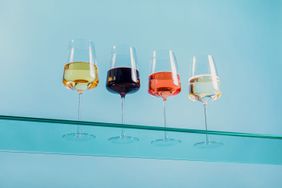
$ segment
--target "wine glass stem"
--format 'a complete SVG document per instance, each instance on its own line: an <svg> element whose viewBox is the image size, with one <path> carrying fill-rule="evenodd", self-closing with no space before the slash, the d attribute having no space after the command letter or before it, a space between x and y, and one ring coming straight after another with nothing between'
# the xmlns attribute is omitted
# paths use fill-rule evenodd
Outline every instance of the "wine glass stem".
<svg viewBox="0 0 282 188"><path fill-rule="evenodd" d="M204 118L205 124L206 138L206 144L210 143L209 142L208 134L207 133L208 129L207 120L207 103L203 103L204 111Z"/></svg>
<svg viewBox="0 0 282 188"><path fill-rule="evenodd" d="M165 141L167 139L166 126L167 128L166 119L166 99L163 99L163 116L164 130L164 137Z"/></svg>
<svg viewBox="0 0 282 188"><path fill-rule="evenodd" d="M78 102L77 115L77 120L80 120L80 103L81 99L81 95L79 92L78 97Z"/></svg>
<svg viewBox="0 0 282 188"><path fill-rule="evenodd" d="M81 97L81 93L79 93L78 96L78 102L77 115L77 119L79 122L80 118L80 109ZM80 132L80 128L78 124L76 128L76 133L79 134Z"/></svg>
<svg viewBox="0 0 282 188"><path fill-rule="evenodd" d="M121 96L121 123L124 124L124 105L125 97L123 96ZM124 129L122 129L121 132L121 137L124 137L125 136L124 131Z"/></svg>

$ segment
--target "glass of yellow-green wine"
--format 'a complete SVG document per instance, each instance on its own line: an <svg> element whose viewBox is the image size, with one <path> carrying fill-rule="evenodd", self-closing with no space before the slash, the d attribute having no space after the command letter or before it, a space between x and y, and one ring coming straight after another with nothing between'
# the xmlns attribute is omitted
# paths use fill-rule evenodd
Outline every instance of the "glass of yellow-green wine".
<svg viewBox="0 0 282 188"><path fill-rule="evenodd" d="M68 50L69 51L68 55L68 59L64 66L63 81L64 86L68 89L75 90L78 94L77 120L80 120L80 103L81 95L87 90L92 89L98 86L99 81L98 76L98 70L96 61L94 44L91 40L81 39L70 40L70 44ZM83 132L81 128L77 125L75 131L70 133L64 134L63 138L67 140L78 141L83 141L95 138L94 134Z"/></svg>

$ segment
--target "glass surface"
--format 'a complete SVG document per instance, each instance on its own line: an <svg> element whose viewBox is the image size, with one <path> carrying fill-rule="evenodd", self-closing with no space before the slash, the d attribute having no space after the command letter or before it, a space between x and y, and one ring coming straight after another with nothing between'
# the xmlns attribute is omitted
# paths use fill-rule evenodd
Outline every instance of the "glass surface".
<svg viewBox="0 0 282 188"><path fill-rule="evenodd" d="M140 87L140 83L139 72L137 69L136 62L137 61L135 48L131 46L123 45L113 45L112 51L111 66L107 73L106 87L108 91L115 94L119 94L121 98L121 123L124 124L124 104L126 95L134 93L138 91ZM133 137L125 134L125 132L122 128L120 136L109 137L110 142L118 144L128 144L140 141L137 137Z"/></svg>
<svg viewBox="0 0 282 188"><path fill-rule="evenodd" d="M92 122L33 118L6 116L0 116L0 151L36 153L48 153L97 156L120 157L127 157L159 159L182 160L219 162L254 163L271 164L282 165L282 136L241 133L198 130L189 129L169 128L164 129L173 137L181 139L181 144L173 145L169 147L156 147L150 143L152 140L163 135L164 128L162 127L116 124ZM69 142L61 137L62 134L75 128L78 123L85 131L96 134L96 139L86 142ZM118 145L107 141L110 135L120 134L120 127L131 135L139 138L139 142L134 144ZM211 148L203 150L193 146L199 140L204 139L206 134L214 140L224 143L223 147Z"/></svg>
<svg viewBox="0 0 282 188"><path fill-rule="evenodd" d="M152 69L151 68L151 73L149 76L149 87L148 92L153 96L160 97L163 102L163 126L164 128L163 137L152 141L151 144L158 146L171 146L182 142L179 139L168 137L166 130L167 125L166 108L166 102L169 97L174 96L179 94L181 90L180 77L178 73L177 67L177 63L175 55L173 50L153 50L151 65Z"/></svg>

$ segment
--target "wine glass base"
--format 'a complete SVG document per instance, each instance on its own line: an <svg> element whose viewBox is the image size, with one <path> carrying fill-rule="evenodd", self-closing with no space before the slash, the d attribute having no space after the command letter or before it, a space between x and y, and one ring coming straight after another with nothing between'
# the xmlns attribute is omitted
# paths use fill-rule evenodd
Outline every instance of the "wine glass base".
<svg viewBox="0 0 282 188"><path fill-rule="evenodd" d="M87 133L81 132L83 133L69 133L65 134L61 137L64 137L62 138L68 141L88 141L92 139L95 139L96 137L95 135Z"/></svg>
<svg viewBox="0 0 282 188"><path fill-rule="evenodd" d="M209 142L203 141L201 142L195 143L194 146L200 149L211 149L221 147L224 145L222 142L212 141L207 141Z"/></svg>
<svg viewBox="0 0 282 188"><path fill-rule="evenodd" d="M151 144L157 146L165 147L167 146L171 146L181 143L181 140L179 140L172 138L161 138L163 139L158 139L151 141Z"/></svg>
<svg viewBox="0 0 282 188"><path fill-rule="evenodd" d="M140 140L136 137L128 136L114 136L116 137L112 137L107 140L111 142L111 143L118 144L129 144L134 143L139 141Z"/></svg>

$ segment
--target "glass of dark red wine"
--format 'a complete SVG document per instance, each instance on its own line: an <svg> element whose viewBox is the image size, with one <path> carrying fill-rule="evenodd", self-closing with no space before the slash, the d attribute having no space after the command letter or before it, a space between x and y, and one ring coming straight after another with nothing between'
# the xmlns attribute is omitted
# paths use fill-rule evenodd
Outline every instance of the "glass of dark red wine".
<svg viewBox="0 0 282 188"><path fill-rule="evenodd" d="M119 94L121 98L121 123L124 124L124 104L126 94L131 94L136 92L140 89L140 84L139 73L136 66L136 52L134 47L123 45L118 46L114 45L112 49L112 53L111 66L107 73L107 79L106 86L107 90L112 93ZM109 138L110 142L118 144L128 144L140 141L137 137L126 135L124 130L122 129L120 135Z"/></svg>
<svg viewBox="0 0 282 188"><path fill-rule="evenodd" d="M174 96L179 94L181 90L180 77L177 70L177 64L175 55L172 50L154 50L152 60L152 70L149 76L149 87L148 91L151 95L162 98L163 104L163 117L164 133L163 137L152 141L151 144L158 146L170 146L175 145L182 142L177 139L168 137L166 130L167 125L166 116L166 102L169 96Z"/></svg>

